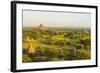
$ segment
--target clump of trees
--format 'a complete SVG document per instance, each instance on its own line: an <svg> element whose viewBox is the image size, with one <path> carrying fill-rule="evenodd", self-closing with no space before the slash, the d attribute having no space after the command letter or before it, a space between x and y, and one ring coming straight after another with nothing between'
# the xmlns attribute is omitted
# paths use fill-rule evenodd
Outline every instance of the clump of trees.
<svg viewBox="0 0 100 73"><path fill-rule="evenodd" d="M35 51L34 53L30 53L27 49L28 48L23 48L23 56L22 58L23 62L37 62L52 61L56 61L71 60L81 60L90 59L91 57L91 38L90 29L85 30L83 29L65 29L59 28L53 29L55 28L49 28L43 31L37 30L39 29L33 28L35 29L31 29L25 30L24 28L23 35L23 39L25 39L28 35L29 37L30 38L34 40L40 44L42 44L37 46L36 45ZM32 43L35 44L35 43L36 42ZM23 43L25 42L24 40Z"/></svg>
<svg viewBox="0 0 100 73"><path fill-rule="evenodd" d="M63 48L57 48L43 47L37 47L35 53L29 53L26 49L26 53L25 51L23 55L23 59L24 61L22 62L29 62L27 61L31 62L29 61L33 62L37 62L50 61L56 61L71 60L80 60L89 59L90 58L90 54L88 50L88 52L84 50L80 49L70 48L72 47L66 48L61 49Z"/></svg>

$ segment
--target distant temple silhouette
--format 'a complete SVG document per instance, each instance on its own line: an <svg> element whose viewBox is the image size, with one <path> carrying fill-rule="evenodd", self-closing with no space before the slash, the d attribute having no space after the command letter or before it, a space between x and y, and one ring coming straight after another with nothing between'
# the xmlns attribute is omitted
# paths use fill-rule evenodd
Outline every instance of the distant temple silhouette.
<svg viewBox="0 0 100 73"><path fill-rule="evenodd" d="M46 30L46 26L45 25L41 23L38 27L40 31L41 30Z"/></svg>

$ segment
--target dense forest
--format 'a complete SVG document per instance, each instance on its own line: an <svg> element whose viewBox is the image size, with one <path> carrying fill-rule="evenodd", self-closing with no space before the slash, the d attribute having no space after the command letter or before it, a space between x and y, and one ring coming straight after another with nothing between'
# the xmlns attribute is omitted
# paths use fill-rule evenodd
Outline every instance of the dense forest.
<svg viewBox="0 0 100 73"><path fill-rule="evenodd" d="M57 61L66 61L71 60L69 61L74 60L86 60L91 58L91 33L89 28L66 28L62 27L64 28L58 27L59 28L55 27L48 27L45 29L44 30L42 29L30 27L23 27L22 44L22 60L24 63L33 62L40 62Z"/></svg>

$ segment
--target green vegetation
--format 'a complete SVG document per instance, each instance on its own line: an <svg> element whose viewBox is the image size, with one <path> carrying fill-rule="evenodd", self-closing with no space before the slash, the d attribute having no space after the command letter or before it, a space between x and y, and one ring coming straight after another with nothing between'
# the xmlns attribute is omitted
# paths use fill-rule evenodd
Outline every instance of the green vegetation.
<svg viewBox="0 0 100 73"><path fill-rule="evenodd" d="M67 60L65 61L70 60L86 60L91 58L91 36L90 32L91 33L89 28L82 28L84 29L77 28L73 29L75 28L47 28L44 30L40 30L37 28L35 28L23 27L23 37L22 41L23 47L22 46L23 50L23 54L22 58L23 62L27 63L28 62L37 62L54 61L62 61ZM36 50L33 52L29 51L30 49L31 47L31 50L34 49ZM28 47L30 46L29 43L31 43L32 44L30 48Z"/></svg>

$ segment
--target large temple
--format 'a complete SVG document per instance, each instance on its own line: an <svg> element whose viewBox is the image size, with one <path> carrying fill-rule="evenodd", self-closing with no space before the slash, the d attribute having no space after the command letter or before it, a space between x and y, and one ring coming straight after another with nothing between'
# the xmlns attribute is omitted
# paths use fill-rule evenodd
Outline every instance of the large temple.
<svg viewBox="0 0 100 73"><path fill-rule="evenodd" d="M41 30L46 30L46 26L45 25L41 23L38 27L40 31Z"/></svg>

